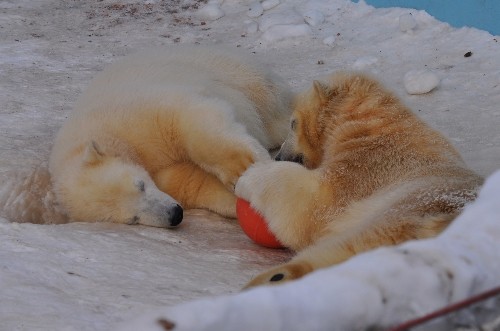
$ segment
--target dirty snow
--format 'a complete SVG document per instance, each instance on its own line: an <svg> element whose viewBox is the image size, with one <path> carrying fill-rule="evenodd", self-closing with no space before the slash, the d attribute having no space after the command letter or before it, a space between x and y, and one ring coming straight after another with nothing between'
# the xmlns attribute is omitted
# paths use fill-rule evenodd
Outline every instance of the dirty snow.
<svg viewBox="0 0 500 331"><path fill-rule="evenodd" d="M484 176L490 176L500 165L500 38L472 28L455 29L422 11L398 8L379 9L345 0L279 1L268 0L261 3L262 14L252 17L247 14L253 2L240 0L122 1L7 0L0 3L0 191L11 177L11 171L30 168L46 161L54 135L74 103L93 75L115 59L143 48L181 43L222 44L248 51L268 63L297 90L337 69L361 69L375 74L421 117L449 137L471 167ZM270 290L260 289L232 296L253 275L290 257L290 252L257 247L246 238L236 223L202 211L188 212L183 225L175 231L108 224L33 225L12 223L0 218L0 330L109 330L146 312L165 306L165 316L177 320L179 329L194 325L207 330L239 321L238 330L257 325L267 330L299 330L305 323L349 329L372 322L388 325L479 291L493 284L492 277L499 280L498 251L498 206L491 200L498 199L500 182L497 175L479 202L471 207L457 224L436 241L406 244L406 249L415 251L415 265L420 265L418 284L400 250L384 249L364 255L338 267L319 272L299 282ZM440 78L439 85L428 93L416 95L406 94L404 75L413 70L430 70ZM438 274L443 262L456 273L455 280L441 281ZM381 268L392 271L388 285L373 270ZM380 289L388 290L388 309L381 310ZM423 292L400 293L400 287L415 288L417 283ZM410 13L416 24L403 21ZM465 268L463 255L473 262ZM338 309L315 310L320 305ZM435 255L434 247L442 247L442 253ZM157 323L149 315L144 323ZM324 285L316 292L314 283ZM200 19L205 5L210 7ZM336 316L339 322L327 324ZM189 307L194 314L182 312Z"/></svg>

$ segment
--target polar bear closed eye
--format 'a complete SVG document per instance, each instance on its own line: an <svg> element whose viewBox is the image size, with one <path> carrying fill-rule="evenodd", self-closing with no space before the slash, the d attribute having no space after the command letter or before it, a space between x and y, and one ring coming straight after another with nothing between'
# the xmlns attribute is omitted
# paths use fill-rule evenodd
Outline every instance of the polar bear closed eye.
<svg viewBox="0 0 500 331"><path fill-rule="evenodd" d="M130 224L140 224L158 227L174 227L181 223L183 215L182 207L169 195L159 190L147 172L139 166L125 162L121 158L108 155L100 149L99 144L94 141L86 146L84 152L74 170L64 180L64 185L55 185L54 189L60 198L61 202L75 221L84 221L91 220Z"/></svg>

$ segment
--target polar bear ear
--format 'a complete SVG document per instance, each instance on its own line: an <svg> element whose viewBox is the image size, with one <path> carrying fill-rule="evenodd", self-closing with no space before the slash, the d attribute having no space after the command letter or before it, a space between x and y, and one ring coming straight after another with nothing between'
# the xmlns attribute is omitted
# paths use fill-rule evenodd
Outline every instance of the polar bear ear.
<svg viewBox="0 0 500 331"><path fill-rule="evenodd" d="M330 88L326 85L318 80L314 80L313 82L313 86L316 99L322 104L327 102L329 98L329 96L328 98Z"/></svg>
<svg viewBox="0 0 500 331"><path fill-rule="evenodd" d="M87 145L84 152L84 162L87 164L93 164L101 162L104 156L104 154L100 149L98 145L95 141L90 141Z"/></svg>

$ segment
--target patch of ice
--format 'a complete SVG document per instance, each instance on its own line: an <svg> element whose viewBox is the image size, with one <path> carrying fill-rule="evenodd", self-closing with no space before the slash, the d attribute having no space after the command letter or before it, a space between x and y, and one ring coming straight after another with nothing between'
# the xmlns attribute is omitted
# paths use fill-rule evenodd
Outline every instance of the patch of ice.
<svg viewBox="0 0 500 331"><path fill-rule="evenodd" d="M428 70L411 70L404 75L404 86L408 94L423 94L427 93L431 91L439 85L440 80L438 76L434 73Z"/></svg>

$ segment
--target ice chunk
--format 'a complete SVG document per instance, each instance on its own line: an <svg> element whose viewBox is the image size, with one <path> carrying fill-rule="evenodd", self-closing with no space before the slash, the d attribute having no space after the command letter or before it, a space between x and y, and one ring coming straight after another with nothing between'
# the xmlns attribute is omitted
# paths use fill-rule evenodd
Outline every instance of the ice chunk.
<svg viewBox="0 0 500 331"><path fill-rule="evenodd" d="M406 13L408 14L404 14L399 17L399 26L401 31L406 32L412 32L414 28L415 29L417 25L416 21L411 13Z"/></svg>
<svg viewBox="0 0 500 331"><path fill-rule="evenodd" d="M217 3L209 3L197 11L196 15L201 19L207 20L214 21L224 16L225 14Z"/></svg>
<svg viewBox="0 0 500 331"><path fill-rule="evenodd" d="M334 36L331 36L324 38L323 41L324 44L331 47L335 46L336 37Z"/></svg>
<svg viewBox="0 0 500 331"><path fill-rule="evenodd" d="M266 31L262 34L261 39L265 42L273 42L290 38L305 36L311 35L311 28L306 24L300 24L298 25L275 25L271 27Z"/></svg>
<svg viewBox="0 0 500 331"><path fill-rule="evenodd" d="M245 32L248 34L253 34L257 32L258 30L258 23L254 21L246 21L245 24Z"/></svg>
<svg viewBox="0 0 500 331"><path fill-rule="evenodd" d="M272 26L279 25L303 24L304 20L303 16L299 15L296 11L292 10L287 10L278 13L268 14L265 15L261 18L259 28L263 32L267 30Z"/></svg>
<svg viewBox="0 0 500 331"><path fill-rule="evenodd" d="M440 80L438 76L434 73L428 70L411 70L404 75L404 86L408 94L424 94L429 92L438 86Z"/></svg>
<svg viewBox="0 0 500 331"><path fill-rule="evenodd" d="M352 66L354 70L362 70L378 62L378 58L371 56L366 56L357 59Z"/></svg>

